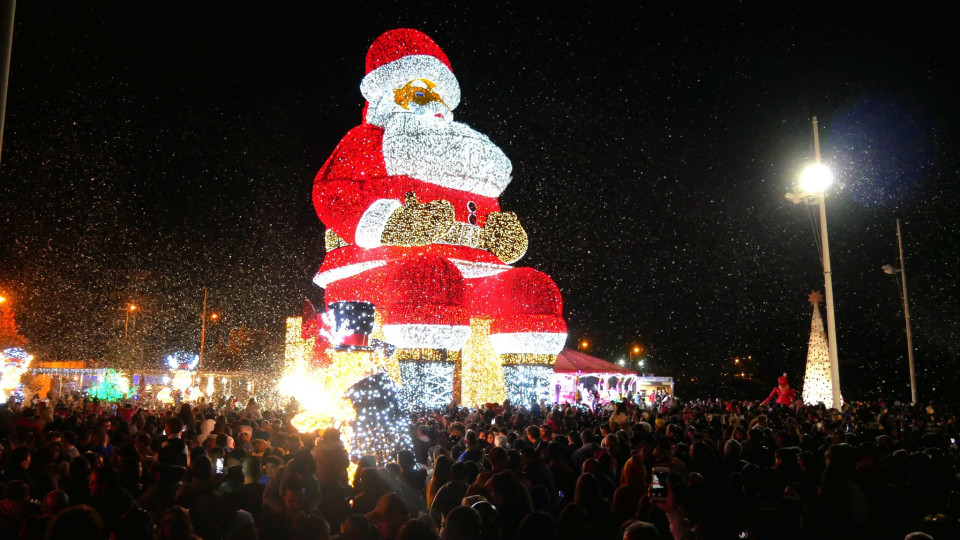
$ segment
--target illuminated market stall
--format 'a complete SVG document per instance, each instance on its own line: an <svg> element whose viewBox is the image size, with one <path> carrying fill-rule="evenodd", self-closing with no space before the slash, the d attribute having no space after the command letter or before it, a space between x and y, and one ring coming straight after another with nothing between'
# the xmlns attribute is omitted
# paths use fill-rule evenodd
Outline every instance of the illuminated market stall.
<svg viewBox="0 0 960 540"><path fill-rule="evenodd" d="M590 402L592 393L596 392L602 402L622 399L631 391L635 391L638 377L636 372L601 359L570 349L564 349L557 357L551 380L551 401L555 403L577 402L577 393L581 393L581 401Z"/></svg>

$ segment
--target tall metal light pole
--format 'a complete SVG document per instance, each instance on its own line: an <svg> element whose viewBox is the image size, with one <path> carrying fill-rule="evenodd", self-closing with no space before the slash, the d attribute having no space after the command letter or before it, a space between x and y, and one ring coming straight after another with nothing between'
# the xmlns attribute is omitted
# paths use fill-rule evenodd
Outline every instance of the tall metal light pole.
<svg viewBox="0 0 960 540"><path fill-rule="evenodd" d="M814 141L815 163L806 169L801 176L801 193L787 193L787 199L798 204L802 202L809 205L818 205L819 209L821 241L821 250L825 287L827 311L828 335L828 349L830 362L833 408L839 408L842 400L840 386L837 345L837 338L832 281L832 275L825 204L825 191L832 182L832 174L826 166L822 165L819 146L818 125L817 118L813 117L812 122Z"/></svg>
<svg viewBox="0 0 960 540"><path fill-rule="evenodd" d="M207 289L205 286L204 291L202 314L201 340L199 357L197 369L198 372L202 371L203 365L203 359L205 340L206 317L207 303Z"/></svg>
<svg viewBox="0 0 960 540"><path fill-rule="evenodd" d="M0 151L2 151L2 146L5 123L5 114L11 57L15 15L16 7L16 0L8 0L3 2L3 11L0 19L1 27L0 42L2 42L3 50L0 54Z"/></svg>
<svg viewBox="0 0 960 540"><path fill-rule="evenodd" d="M129 304L125 310L125 327L124 340L126 341L128 336L129 320L131 313L137 309L137 306L133 304Z"/></svg>
<svg viewBox="0 0 960 540"><path fill-rule="evenodd" d="M902 300L905 319L907 344L908 350L908 362L911 391L911 399L914 404L918 402L915 372L915 367L912 343L912 338L906 280L900 220L896 219L900 264L900 268L895 268L891 265L884 265L883 270L890 275L900 273L902 286Z"/></svg>

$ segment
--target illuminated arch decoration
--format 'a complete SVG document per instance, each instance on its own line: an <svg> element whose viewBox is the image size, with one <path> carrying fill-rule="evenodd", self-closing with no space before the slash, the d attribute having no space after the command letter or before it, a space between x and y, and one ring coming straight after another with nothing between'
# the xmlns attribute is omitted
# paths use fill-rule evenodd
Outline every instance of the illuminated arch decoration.
<svg viewBox="0 0 960 540"><path fill-rule="evenodd" d="M501 211L498 198L512 179L512 162L487 136L453 120L453 111L460 102L460 87L447 56L433 40L417 30L401 29L387 32L376 39L368 52L361 92L366 100L363 123L347 133L316 176L313 192L315 210L326 227L326 256L313 281L325 290L325 301L330 307L342 302L370 302L382 317L380 328L384 344L395 349L403 392L414 408L445 406L453 397L455 372L471 378L478 369L493 373L488 365L490 349L501 359L505 396L526 404L528 395L549 396L547 372L567 340L560 291L549 277L533 269L513 266L527 251L528 238L515 213ZM305 339L316 338L318 347L325 351L340 344L329 315L321 315ZM500 401L499 380L482 391L471 381L469 401ZM462 353L474 320L490 321L485 343L474 344Z"/></svg>
<svg viewBox="0 0 960 540"><path fill-rule="evenodd" d="M158 390L158 398L162 401L167 399L174 400L177 395L185 401L195 401L204 395L198 385L200 381L195 370L199 367L199 355L188 351L177 351L165 356L165 363L171 371L170 376L165 376L164 381L169 385L170 393L164 393L162 399L159 394L162 390Z"/></svg>
<svg viewBox="0 0 960 540"><path fill-rule="evenodd" d="M199 355L184 351L177 351L165 357L165 362L170 370L193 371L198 367L199 361Z"/></svg>

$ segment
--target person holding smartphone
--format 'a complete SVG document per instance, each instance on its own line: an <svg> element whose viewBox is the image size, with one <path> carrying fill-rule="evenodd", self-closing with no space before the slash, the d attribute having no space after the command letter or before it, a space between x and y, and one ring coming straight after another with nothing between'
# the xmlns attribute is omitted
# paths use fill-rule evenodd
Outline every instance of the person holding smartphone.
<svg viewBox="0 0 960 540"><path fill-rule="evenodd" d="M675 487L670 477L670 469L665 467L653 467L649 492L650 499L667 515L671 534L675 540L693 540L698 538L696 526L684 516L677 501Z"/></svg>

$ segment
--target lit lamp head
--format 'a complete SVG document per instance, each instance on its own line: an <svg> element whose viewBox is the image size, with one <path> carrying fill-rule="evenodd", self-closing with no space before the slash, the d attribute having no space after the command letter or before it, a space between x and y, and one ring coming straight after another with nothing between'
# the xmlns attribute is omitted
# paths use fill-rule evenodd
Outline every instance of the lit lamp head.
<svg viewBox="0 0 960 540"><path fill-rule="evenodd" d="M801 174L800 181L800 187L803 192L811 194L821 194L829 188L833 181L833 175L831 170L825 165L819 163L807 166Z"/></svg>

